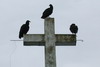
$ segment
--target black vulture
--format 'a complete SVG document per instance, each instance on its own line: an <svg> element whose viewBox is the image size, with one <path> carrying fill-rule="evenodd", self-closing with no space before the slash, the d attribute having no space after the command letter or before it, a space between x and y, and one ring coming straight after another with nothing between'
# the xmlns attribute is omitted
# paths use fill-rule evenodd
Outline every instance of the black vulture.
<svg viewBox="0 0 100 67"><path fill-rule="evenodd" d="M31 21L27 20L26 23L21 26L19 33L19 38L21 39L25 33L26 35L29 30L29 22Z"/></svg>
<svg viewBox="0 0 100 67"><path fill-rule="evenodd" d="M78 28L74 23L70 25L70 31L75 34L78 32Z"/></svg>
<svg viewBox="0 0 100 67"><path fill-rule="evenodd" d="M46 18L53 13L53 5L52 4L49 5L50 7L51 8L47 8L43 13L41 18L44 19Z"/></svg>

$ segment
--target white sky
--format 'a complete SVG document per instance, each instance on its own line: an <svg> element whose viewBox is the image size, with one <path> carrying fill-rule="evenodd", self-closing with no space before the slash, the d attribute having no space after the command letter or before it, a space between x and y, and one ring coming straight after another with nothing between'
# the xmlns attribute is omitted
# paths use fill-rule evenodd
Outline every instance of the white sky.
<svg viewBox="0 0 100 67"><path fill-rule="evenodd" d="M55 0L32 0L0 0L0 32L1 30L0 37L0 67L43 67L45 66L44 61L44 47L36 46L27 47L23 46L23 42L12 42L9 40L18 39L19 30L21 25L24 24L27 19L28 19L31 21L30 28L30 32L29 30L28 34L40 34L44 33L44 21L40 18L42 14L43 11L47 8L48 8L50 3L53 4L54 8L54 11L52 15L50 16L55 18L55 33L58 34L70 34L69 28L70 24L75 23L77 26L78 24L79 30L77 35L77 39L83 39L84 41L85 42L80 42L78 41L76 46L70 46L56 47L56 51L57 67L100 67L100 47L99 43L100 37L100 32L97 31L100 29L100 7L100 0L63 0L59 1Z"/></svg>

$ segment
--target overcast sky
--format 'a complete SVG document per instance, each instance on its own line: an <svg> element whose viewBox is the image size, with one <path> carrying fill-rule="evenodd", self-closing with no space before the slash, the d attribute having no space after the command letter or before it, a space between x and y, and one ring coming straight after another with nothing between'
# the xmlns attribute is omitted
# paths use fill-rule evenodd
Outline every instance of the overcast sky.
<svg viewBox="0 0 100 67"><path fill-rule="evenodd" d="M43 67L45 66L44 55L44 48L43 46L39 47L41 46L23 46L23 42L21 41L17 42L13 42L9 40L18 40L19 30L22 24L24 24L26 20L31 20L30 29L28 33L29 34L44 34L44 20L42 19L41 18L42 13L45 9L49 7L49 4L53 4L54 8L53 14L49 17L54 17L55 19L55 33L58 34L71 34L69 30L69 26L73 23L76 23L74 24L78 25L79 29L77 36L77 39L82 39L85 41L83 42L77 41L77 42L76 46L62 46L56 47L56 51L57 67L100 67L100 31L99 33L100 25L100 0L40 0L0 0L0 67Z"/></svg>

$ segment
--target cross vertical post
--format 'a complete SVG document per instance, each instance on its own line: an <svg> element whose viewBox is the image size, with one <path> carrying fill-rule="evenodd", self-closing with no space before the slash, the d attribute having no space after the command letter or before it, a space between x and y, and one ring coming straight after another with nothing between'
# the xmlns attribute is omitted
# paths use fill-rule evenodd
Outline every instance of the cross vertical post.
<svg viewBox="0 0 100 67"><path fill-rule="evenodd" d="M45 37L45 67L56 67L56 55L55 42L55 33L54 22L54 18L46 18L44 23Z"/></svg>

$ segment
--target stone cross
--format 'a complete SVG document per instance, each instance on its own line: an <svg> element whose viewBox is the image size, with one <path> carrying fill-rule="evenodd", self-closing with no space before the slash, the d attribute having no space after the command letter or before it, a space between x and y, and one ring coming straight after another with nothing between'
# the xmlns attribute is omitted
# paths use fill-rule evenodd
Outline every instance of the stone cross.
<svg viewBox="0 0 100 67"><path fill-rule="evenodd" d="M76 46L76 35L74 34L55 34L54 22L54 18L46 18L44 22L44 28L45 34L28 34L24 35L24 46L45 46L45 67L56 67L56 51L55 46Z"/></svg>

